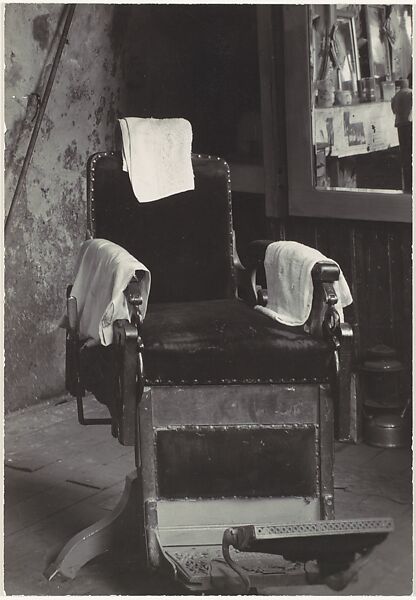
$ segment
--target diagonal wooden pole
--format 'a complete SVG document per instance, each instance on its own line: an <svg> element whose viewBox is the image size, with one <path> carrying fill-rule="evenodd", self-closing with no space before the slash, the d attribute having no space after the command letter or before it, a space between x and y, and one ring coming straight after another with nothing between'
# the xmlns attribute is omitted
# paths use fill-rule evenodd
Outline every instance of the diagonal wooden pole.
<svg viewBox="0 0 416 600"><path fill-rule="evenodd" d="M40 128L56 74L72 20L75 9L75 4L69 4L65 6L66 12L66 18L59 43L45 89L39 108L36 120L20 174L5 222L5 233L6 235L10 225L13 208L20 194L26 175L34 149Z"/></svg>

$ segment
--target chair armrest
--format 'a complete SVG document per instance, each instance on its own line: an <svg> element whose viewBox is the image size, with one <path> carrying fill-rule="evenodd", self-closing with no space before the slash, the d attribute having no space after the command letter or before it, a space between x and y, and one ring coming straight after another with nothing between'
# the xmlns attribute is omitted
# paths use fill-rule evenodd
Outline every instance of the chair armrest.
<svg viewBox="0 0 416 600"><path fill-rule="evenodd" d="M338 280L340 271L337 265L330 261L321 261L316 263L312 270L312 275L314 290L313 301L310 316L305 328L315 337L328 337L328 328L333 329L337 323L329 322L329 315L337 322L338 313L330 308L338 302L333 283ZM245 284L242 288L241 298L252 306L259 304L265 306L267 302L267 290L262 290L257 284L257 270L263 266L267 248L273 240L256 240L249 243L246 264Z"/></svg>
<svg viewBox="0 0 416 600"><path fill-rule="evenodd" d="M136 272L124 291L124 294L131 309L131 323L139 328L143 321L143 316L141 311L141 307L143 303L143 299L141 293L141 282L145 275L144 271L136 271Z"/></svg>
<svg viewBox="0 0 416 600"><path fill-rule="evenodd" d="M335 306L338 300L333 283L339 279L340 270L338 266L332 262L328 261L320 261L315 264L312 270L312 277L314 289L311 311L307 324L307 328L312 336L320 338L332 337L334 330L339 326L339 316Z"/></svg>

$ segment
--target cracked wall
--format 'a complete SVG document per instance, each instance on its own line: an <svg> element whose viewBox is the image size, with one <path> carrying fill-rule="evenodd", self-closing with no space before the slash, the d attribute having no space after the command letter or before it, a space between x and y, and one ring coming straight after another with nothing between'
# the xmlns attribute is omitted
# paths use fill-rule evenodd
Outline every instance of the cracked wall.
<svg viewBox="0 0 416 600"><path fill-rule="evenodd" d="M71 282L74 262L79 244L85 239L86 223L86 165L88 157L96 151L112 149L115 143L116 119L121 113L122 96L121 57L123 50L123 12L111 5L77 4L73 20L21 195L16 203L5 242L5 411L25 406L63 391L65 335L58 325L65 303L66 285ZM63 4L7 4L5 11L5 210L7 214L35 121L37 97L42 95L51 67L63 25Z"/></svg>

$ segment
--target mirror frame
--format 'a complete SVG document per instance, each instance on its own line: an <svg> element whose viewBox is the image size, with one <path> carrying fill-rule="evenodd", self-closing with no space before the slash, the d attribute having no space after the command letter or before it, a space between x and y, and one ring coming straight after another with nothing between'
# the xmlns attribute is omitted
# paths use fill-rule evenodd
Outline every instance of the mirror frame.
<svg viewBox="0 0 416 600"><path fill-rule="evenodd" d="M310 81L310 58L309 5L284 5L283 15L284 19L284 36L285 66L284 81L285 85L289 198L289 215L296 216L399 222L412 222L412 194L396 191L389 192L381 191L368 192L314 188L314 171L312 125L312 112L313 108Z"/></svg>

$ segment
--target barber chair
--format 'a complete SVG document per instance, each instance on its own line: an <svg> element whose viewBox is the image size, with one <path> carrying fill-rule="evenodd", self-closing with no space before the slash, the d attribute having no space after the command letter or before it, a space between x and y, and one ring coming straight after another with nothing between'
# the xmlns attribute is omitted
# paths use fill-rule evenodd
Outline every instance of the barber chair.
<svg viewBox="0 0 416 600"><path fill-rule="evenodd" d="M334 429L339 440L352 441L356 411L349 392L352 334L350 325L339 323L333 284L339 277L338 266L328 262L317 263L313 269L314 295L312 310L306 328L288 328L253 309L254 304L264 304L266 292L257 285L256 272L262 266L268 241L252 242L245 269L237 258L233 233L229 168L222 159L193 154L195 190L143 205L136 201L119 153L106 152L93 155L88 164L88 236L108 239L120 245L146 265L153 276L147 318L141 318L137 276L124 292L132 308L132 320L114 322L114 344L81 350L77 330L76 302L68 290L67 388L77 399L81 424L100 422L84 418L82 403L86 388L109 408L112 432L123 445L135 445L137 471L128 478L126 491L113 516L86 529L68 543L46 573L49 578L58 572L72 578L82 565L133 529L148 567L163 570L194 593L233 589L240 593L261 591L263 586L323 582L335 589L343 589L374 545L379 544L394 527L390 518L336 520L334 510Z"/></svg>

